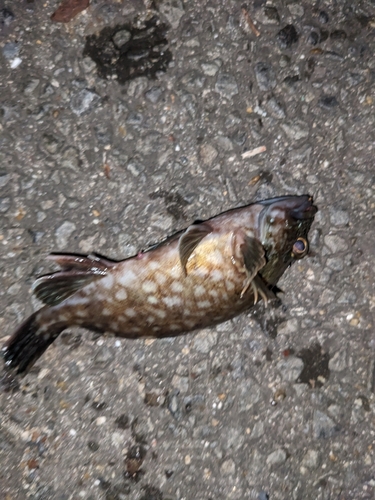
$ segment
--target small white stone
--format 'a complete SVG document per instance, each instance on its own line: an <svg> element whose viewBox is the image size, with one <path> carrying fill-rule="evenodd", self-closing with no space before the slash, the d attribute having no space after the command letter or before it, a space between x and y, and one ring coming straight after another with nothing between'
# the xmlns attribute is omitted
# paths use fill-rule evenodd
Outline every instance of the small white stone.
<svg viewBox="0 0 375 500"><path fill-rule="evenodd" d="M11 69L15 69L16 68L22 63L22 59L18 57L17 57L12 60L10 65Z"/></svg>

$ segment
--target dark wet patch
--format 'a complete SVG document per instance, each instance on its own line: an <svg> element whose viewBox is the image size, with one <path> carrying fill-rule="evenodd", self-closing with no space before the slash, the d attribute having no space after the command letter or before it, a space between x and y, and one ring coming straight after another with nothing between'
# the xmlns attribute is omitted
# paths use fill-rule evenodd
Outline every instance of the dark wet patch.
<svg viewBox="0 0 375 500"><path fill-rule="evenodd" d="M330 357L328 353L325 352L319 344L315 344L307 348L303 349L295 355L303 360L304 367L299 377L296 381L298 383L304 383L308 384L313 388L321 388L325 382L329 377L330 373L329 366L329 361Z"/></svg>
<svg viewBox="0 0 375 500"><path fill-rule="evenodd" d="M281 323L285 321L282 308L282 302L278 297L276 300L272 300L269 304L267 308L265 308L261 305L257 306L252 310L250 314L257 322L261 328L264 333L271 338L275 339L277 335L277 330Z"/></svg>
<svg viewBox="0 0 375 500"><path fill-rule="evenodd" d="M163 500L163 495L161 491L157 488L153 486L149 485L147 485L142 488L143 492L144 490L144 495L142 496L140 500Z"/></svg>
<svg viewBox="0 0 375 500"><path fill-rule="evenodd" d="M163 190L159 190L149 195L150 199L163 198L166 206L167 212L171 215L177 220L185 219L185 211L184 213L185 207L190 203L182 197L178 192L167 192Z"/></svg>
<svg viewBox="0 0 375 500"><path fill-rule="evenodd" d="M125 477L133 479L137 481L142 473L141 468L142 465L147 452L146 453L146 448L140 445L136 445L131 447L130 447L127 453L125 460L125 465L126 469L125 473Z"/></svg>
<svg viewBox="0 0 375 500"><path fill-rule="evenodd" d="M130 427L130 421L129 417L125 414L121 414L115 421L116 425L121 429L126 429Z"/></svg>
<svg viewBox="0 0 375 500"><path fill-rule="evenodd" d="M121 84L137 77L143 76L154 79L158 71L165 72L172 58L172 54L168 47L168 41L166 37L169 28L155 16L146 21L143 28L139 28L130 24L119 25L114 28L106 27L97 35L90 35L86 37L86 44L82 56L89 56L97 65L98 75L102 78L107 78L116 75L118 80Z"/></svg>
<svg viewBox="0 0 375 500"><path fill-rule="evenodd" d="M299 37L298 33L293 25L287 25L277 33L277 40L279 44L279 46L283 49L289 48L290 46L298 41Z"/></svg>

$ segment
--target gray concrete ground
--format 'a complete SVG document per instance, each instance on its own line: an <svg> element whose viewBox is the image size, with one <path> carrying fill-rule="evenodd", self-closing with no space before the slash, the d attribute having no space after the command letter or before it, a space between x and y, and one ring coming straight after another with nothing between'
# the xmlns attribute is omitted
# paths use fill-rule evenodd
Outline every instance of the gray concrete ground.
<svg viewBox="0 0 375 500"><path fill-rule="evenodd" d="M375 197L373 165L375 108L375 7L373 1L254 0L243 10L240 2L161 0L145 4L140 0L93 0L89 8L65 25L50 20L60 1L2 0L0 7L0 183L1 341L36 307L29 289L36 276L51 270L44 258L50 251L97 252L115 259L124 258L192 222L251 201L284 194L314 193L319 210L311 234L312 254L286 272L280 285L285 292L282 307L266 310L260 303L252 313L212 329L164 341L121 341L74 328L64 333L21 382L19 391L0 395L0 493L5 499L129 499L146 500L271 499L375 499L374 291ZM143 47L121 55L121 48L131 35L148 38ZM267 151L247 159L242 154L262 145Z"/></svg>

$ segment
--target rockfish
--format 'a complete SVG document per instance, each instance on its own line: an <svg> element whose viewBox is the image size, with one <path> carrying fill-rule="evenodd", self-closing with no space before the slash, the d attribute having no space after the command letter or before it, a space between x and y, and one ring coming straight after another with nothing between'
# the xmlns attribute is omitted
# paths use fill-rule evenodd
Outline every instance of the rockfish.
<svg viewBox="0 0 375 500"><path fill-rule="evenodd" d="M6 343L2 350L6 368L19 373L27 372L35 362L64 329L70 326L77 326L100 332L109 332L124 338L168 337L224 322L249 309L261 298L266 302L275 297L276 283L294 260L303 258L308 252L307 236L317 210L310 195L273 198L231 210L205 221L197 221L187 228L162 242L123 261L113 261L96 255L82 256L66 254L52 254L47 258L61 267L61 271L37 279L33 286L34 295L46 305L35 312L20 326Z"/></svg>

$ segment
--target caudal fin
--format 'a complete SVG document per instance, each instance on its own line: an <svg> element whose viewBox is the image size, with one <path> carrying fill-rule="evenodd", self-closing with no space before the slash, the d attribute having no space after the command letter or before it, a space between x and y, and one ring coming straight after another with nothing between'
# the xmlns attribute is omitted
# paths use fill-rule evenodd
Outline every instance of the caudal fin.
<svg viewBox="0 0 375 500"><path fill-rule="evenodd" d="M67 325L56 325L46 331L42 331L41 327L38 321L39 310L21 324L11 337L2 348L2 355L5 361L5 366L6 370L14 371L18 374L25 374L45 351L53 342Z"/></svg>

